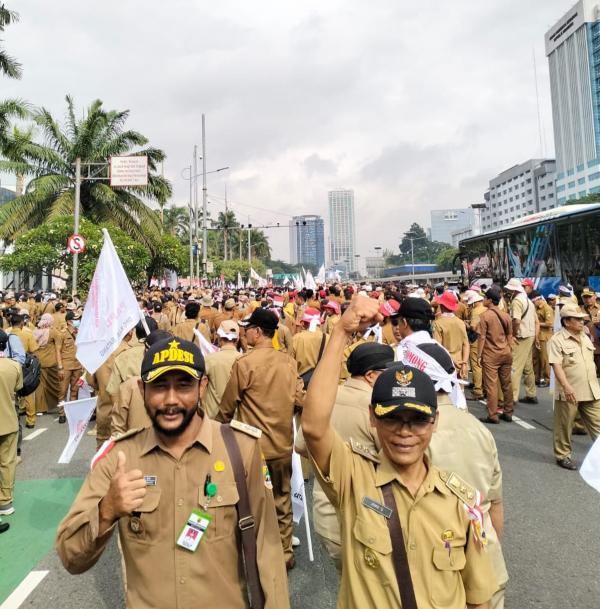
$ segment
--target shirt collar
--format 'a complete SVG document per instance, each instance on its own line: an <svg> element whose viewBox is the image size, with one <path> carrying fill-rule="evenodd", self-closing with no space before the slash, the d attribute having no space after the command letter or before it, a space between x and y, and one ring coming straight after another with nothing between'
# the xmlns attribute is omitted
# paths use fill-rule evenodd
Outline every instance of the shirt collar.
<svg viewBox="0 0 600 609"><path fill-rule="evenodd" d="M365 380L349 377L344 384L347 387L367 392L372 392L372 388Z"/></svg>
<svg viewBox="0 0 600 609"><path fill-rule="evenodd" d="M382 448L378 454L380 462L376 469L376 475L375 486L380 487L394 480L398 481L400 485L406 488L398 472L392 463L387 457ZM436 469L432 466L428 455L424 453L424 458L427 469L427 474L417 494L417 497L431 492L436 488L444 493L444 485L439 476Z"/></svg>
<svg viewBox="0 0 600 609"><path fill-rule="evenodd" d="M193 443L194 444L199 444L204 447L209 454L212 452L213 442L212 426L216 424L205 415L200 429ZM149 429L141 451L141 455L145 455L157 447L160 447L163 451L168 452L167 448L163 446L158 435L153 427L149 428Z"/></svg>

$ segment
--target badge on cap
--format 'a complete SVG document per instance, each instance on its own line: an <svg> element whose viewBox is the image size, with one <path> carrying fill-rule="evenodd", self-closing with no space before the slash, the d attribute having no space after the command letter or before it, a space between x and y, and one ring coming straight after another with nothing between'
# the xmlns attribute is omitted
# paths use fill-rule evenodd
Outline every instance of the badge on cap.
<svg viewBox="0 0 600 609"><path fill-rule="evenodd" d="M396 380L400 385L404 387L410 384L413 378L413 374L412 371L398 370L395 375Z"/></svg>

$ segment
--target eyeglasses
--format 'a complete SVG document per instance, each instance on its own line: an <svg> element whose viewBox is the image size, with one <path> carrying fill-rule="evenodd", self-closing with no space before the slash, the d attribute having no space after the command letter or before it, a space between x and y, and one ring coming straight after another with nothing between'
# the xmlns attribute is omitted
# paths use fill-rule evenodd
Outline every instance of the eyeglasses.
<svg viewBox="0 0 600 609"><path fill-rule="evenodd" d="M396 433L401 432L405 425L407 426L410 432L415 435L422 435L426 434L430 426L435 422L435 418L429 417L418 417L407 419L398 418L392 417L394 418L387 418L379 419L382 425L389 431Z"/></svg>
<svg viewBox="0 0 600 609"><path fill-rule="evenodd" d="M390 321L391 325L395 327L399 325L400 321L401 318L398 316L392 316L394 317L390 317Z"/></svg>

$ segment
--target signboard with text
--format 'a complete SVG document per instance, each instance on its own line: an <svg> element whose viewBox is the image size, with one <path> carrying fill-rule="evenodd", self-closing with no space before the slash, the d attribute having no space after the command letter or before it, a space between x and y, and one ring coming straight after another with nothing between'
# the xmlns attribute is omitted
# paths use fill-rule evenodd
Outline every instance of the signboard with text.
<svg viewBox="0 0 600 609"><path fill-rule="evenodd" d="M147 156L115 156L110 158L110 186L146 186L148 183L148 161Z"/></svg>

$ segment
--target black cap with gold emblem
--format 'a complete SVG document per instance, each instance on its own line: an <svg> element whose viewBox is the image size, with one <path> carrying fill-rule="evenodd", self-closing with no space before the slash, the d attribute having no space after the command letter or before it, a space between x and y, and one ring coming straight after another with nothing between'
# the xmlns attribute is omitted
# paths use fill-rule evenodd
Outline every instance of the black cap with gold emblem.
<svg viewBox="0 0 600 609"><path fill-rule="evenodd" d="M146 383L152 382L167 371L178 370L185 372L194 378L200 379L205 371L205 365L204 358L199 348L191 342L173 337L154 343L146 352L142 362L141 371L142 380Z"/></svg>
<svg viewBox="0 0 600 609"><path fill-rule="evenodd" d="M385 418L394 416L397 412L410 411L417 412L430 416L434 416L437 409L437 397L434 385L429 376L415 368L400 364L384 371L377 380L374 386L372 396L372 405L375 418Z"/></svg>

